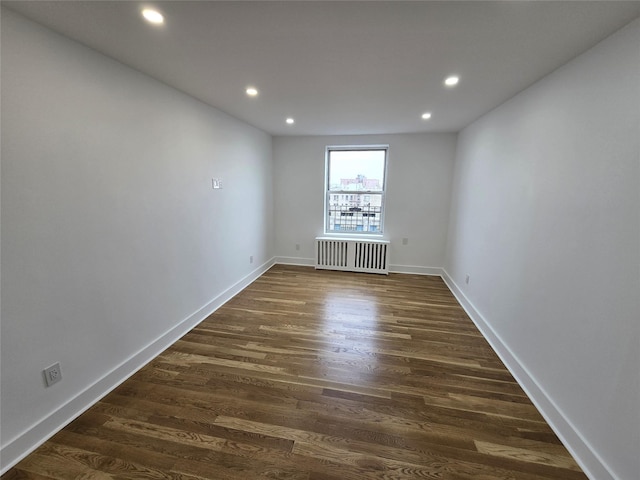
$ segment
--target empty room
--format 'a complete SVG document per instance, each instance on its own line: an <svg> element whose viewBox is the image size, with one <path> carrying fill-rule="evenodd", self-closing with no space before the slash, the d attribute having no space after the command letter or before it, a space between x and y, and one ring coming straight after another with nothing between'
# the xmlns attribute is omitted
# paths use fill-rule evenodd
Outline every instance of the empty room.
<svg viewBox="0 0 640 480"><path fill-rule="evenodd" d="M2 479L151 478L181 480L289 479L294 480L416 479L465 480L638 480L640 469L640 1L633 1L1 1L0 109L1 161L0 473Z"/></svg>

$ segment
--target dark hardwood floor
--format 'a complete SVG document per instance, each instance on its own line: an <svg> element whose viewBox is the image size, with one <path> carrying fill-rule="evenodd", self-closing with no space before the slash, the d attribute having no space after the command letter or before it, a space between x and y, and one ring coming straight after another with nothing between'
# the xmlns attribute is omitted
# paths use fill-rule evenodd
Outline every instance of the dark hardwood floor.
<svg viewBox="0 0 640 480"><path fill-rule="evenodd" d="M213 479L293 479L318 480L383 479L495 480L583 480L587 478L485 341L439 277L393 274L386 276L325 271L304 267L276 266L7 473L1 479Z"/></svg>

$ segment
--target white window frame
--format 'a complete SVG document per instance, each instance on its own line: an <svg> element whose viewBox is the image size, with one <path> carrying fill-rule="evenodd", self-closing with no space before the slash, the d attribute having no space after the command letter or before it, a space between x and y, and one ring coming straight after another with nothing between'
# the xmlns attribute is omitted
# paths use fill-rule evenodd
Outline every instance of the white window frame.
<svg viewBox="0 0 640 480"><path fill-rule="evenodd" d="M324 220L324 235L383 237L385 228L384 227L386 204L387 176L389 153L389 145L340 145L336 146L327 146L325 150L325 168ZM356 192L348 190L330 190L329 178L330 174L330 153L333 151L372 151L370 150L385 151L384 164L384 177L382 180L382 191L360 190ZM368 231L341 231L329 230L330 219L329 210L332 195L381 195L380 222L380 229L374 232Z"/></svg>

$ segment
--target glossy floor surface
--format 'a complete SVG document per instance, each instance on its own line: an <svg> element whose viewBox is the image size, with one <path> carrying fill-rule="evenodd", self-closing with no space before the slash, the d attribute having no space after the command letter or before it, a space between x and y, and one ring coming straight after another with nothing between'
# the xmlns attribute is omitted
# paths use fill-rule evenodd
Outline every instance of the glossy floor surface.
<svg viewBox="0 0 640 480"><path fill-rule="evenodd" d="M196 480L257 479L352 480L358 479L523 480L583 480L587 479L464 312L440 278L397 274L386 276L324 271L303 267L275 266L153 361L7 473L1 479L143 478Z"/></svg>

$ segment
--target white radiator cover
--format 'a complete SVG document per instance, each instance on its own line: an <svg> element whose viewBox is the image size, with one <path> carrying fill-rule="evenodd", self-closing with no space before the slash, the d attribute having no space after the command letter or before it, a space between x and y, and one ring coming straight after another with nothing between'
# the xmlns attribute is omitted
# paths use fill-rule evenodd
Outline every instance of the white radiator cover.
<svg viewBox="0 0 640 480"><path fill-rule="evenodd" d="M325 269L384 274L388 274L388 262L390 242L386 240L370 239L349 239L326 237L315 237L316 250L315 269Z"/></svg>

